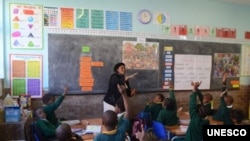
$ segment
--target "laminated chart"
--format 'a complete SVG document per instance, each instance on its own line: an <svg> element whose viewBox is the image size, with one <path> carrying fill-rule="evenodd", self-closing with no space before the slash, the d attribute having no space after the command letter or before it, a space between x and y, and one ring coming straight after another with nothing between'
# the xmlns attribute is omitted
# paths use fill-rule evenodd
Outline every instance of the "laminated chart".
<svg viewBox="0 0 250 141"><path fill-rule="evenodd" d="M11 79L11 95L14 96L18 96L22 94L27 94L31 95L31 98L41 98L42 96L42 56L40 55L27 55L15 54L11 54L10 57L11 67L10 71Z"/></svg>
<svg viewBox="0 0 250 141"><path fill-rule="evenodd" d="M11 48L26 49L42 49L43 47L43 18L42 20L43 14L43 7L40 5L35 5L15 4L10 4L10 17L11 43Z"/></svg>

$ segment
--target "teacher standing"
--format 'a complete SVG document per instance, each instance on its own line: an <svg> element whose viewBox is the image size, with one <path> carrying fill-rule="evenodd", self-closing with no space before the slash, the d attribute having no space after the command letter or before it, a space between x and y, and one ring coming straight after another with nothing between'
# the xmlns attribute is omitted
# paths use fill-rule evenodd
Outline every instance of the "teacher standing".
<svg viewBox="0 0 250 141"><path fill-rule="evenodd" d="M121 62L115 65L113 69L114 71L114 73L110 76L108 88L107 92L103 100L103 108L104 112L107 110L115 110L115 103L121 96L121 95L118 90L117 85L117 84L124 85L125 85L126 89L126 91L127 95L131 97L132 96L136 93L135 89L130 90L132 89L131 88L129 84L129 79L134 77L137 73L135 73L129 76L125 77L125 70L126 72L125 64Z"/></svg>

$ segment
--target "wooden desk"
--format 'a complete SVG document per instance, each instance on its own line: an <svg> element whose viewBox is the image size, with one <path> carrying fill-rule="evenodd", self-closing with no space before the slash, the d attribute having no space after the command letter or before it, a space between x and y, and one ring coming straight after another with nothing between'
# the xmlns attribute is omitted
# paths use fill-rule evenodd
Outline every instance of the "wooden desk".
<svg viewBox="0 0 250 141"><path fill-rule="evenodd" d="M102 125L102 118L95 118L91 119L87 119L81 120L81 124L73 125L72 124L71 129L86 129L86 126L89 125ZM86 141L93 141L94 137L94 134L85 134L83 135L82 136L83 140ZM104 129L106 128L102 126L102 131L106 130Z"/></svg>
<svg viewBox="0 0 250 141"><path fill-rule="evenodd" d="M207 118L209 121L210 125L223 125L223 122L222 121L218 121L213 119L212 116L208 116Z"/></svg>

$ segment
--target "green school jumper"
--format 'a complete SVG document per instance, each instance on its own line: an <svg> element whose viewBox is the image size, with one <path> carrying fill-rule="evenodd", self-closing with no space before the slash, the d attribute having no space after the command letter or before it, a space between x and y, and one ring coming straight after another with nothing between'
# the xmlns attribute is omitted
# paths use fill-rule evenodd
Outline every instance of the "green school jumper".
<svg viewBox="0 0 250 141"><path fill-rule="evenodd" d="M55 133L57 126L54 125L49 122L48 120L44 119L39 119L36 123L36 124L38 127L44 134L47 138L55 137Z"/></svg>
<svg viewBox="0 0 250 141"><path fill-rule="evenodd" d="M202 131L203 125L208 125L209 123L209 121L200 117L197 112L197 102L196 98L197 96L201 97L202 96L200 91L198 89L197 92L193 92L190 96L189 109L190 118L190 122L185 136L185 141L201 141L202 139Z"/></svg>
<svg viewBox="0 0 250 141"><path fill-rule="evenodd" d="M162 102L158 102L158 103L147 104L144 110L144 112L146 112L150 113L153 120L156 120L160 111L160 110L164 109L162 107Z"/></svg>
<svg viewBox="0 0 250 141"><path fill-rule="evenodd" d="M157 116L157 121L162 123L164 125L170 126L179 124L179 117L177 115L177 106L175 97L174 92L174 90L173 89L169 89L170 98L174 100L175 102L175 106L174 110L171 111L166 109L162 109L159 113L158 118Z"/></svg>
<svg viewBox="0 0 250 141"><path fill-rule="evenodd" d="M231 112L232 108L227 108L227 106L225 102L224 97L225 95L226 97L227 93L222 97L220 99L220 105L218 109L214 115L213 114L213 119L220 121L224 121L225 122L224 120L226 120L226 123L230 123L230 122L229 120L224 118L225 116L225 114L230 114L230 110ZM222 93L226 88L227 87L222 87Z"/></svg>
<svg viewBox="0 0 250 141"><path fill-rule="evenodd" d="M56 118L55 110L59 107L62 102L64 98L64 96L62 95L58 97L54 103L47 105L44 106L43 109L46 114L46 117L48 121L49 121L56 126L59 126L57 125L61 123L58 122L57 116Z"/></svg>
<svg viewBox="0 0 250 141"><path fill-rule="evenodd" d="M94 141L125 141L126 137L126 131L129 125L129 120L125 118L122 118L122 120L120 124L117 129L114 130L101 133L96 136L95 135Z"/></svg>

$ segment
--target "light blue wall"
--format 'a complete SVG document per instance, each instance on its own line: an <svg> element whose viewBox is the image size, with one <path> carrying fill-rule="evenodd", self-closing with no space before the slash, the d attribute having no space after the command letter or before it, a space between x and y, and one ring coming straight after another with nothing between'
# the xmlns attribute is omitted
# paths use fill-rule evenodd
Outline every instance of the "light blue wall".
<svg viewBox="0 0 250 141"><path fill-rule="evenodd" d="M0 36L0 47L3 46L4 50L1 47L0 52L0 60L2 55L4 59L4 74L2 73L5 77L5 87L8 88L10 87L9 60L9 54L14 53L27 54L27 50L10 49L10 39L9 4L12 3L19 3L48 6L57 7L63 7L82 8L93 9L110 10L132 12L133 14L133 31L136 32L155 33L159 34L163 33L161 28L152 23L145 25L140 24L137 19L137 13L142 9L147 9L153 12L155 11L168 12L171 18L171 24L182 25L189 25L194 26L196 25L213 27L237 28L237 40L234 42L239 42L243 44L250 44L250 41L241 41L244 39L244 31L250 31L250 19L249 15L250 11L250 6L235 5L227 3L219 2L212 0L143 0L76 0L3 0L0 7L0 9L2 9L3 15L0 15L0 23L4 22L3 31L1 26L0 34L4 37ZM39 54L43 55L43 85L44 89L48 89L48 63L49 65L48 56L48 44L47 40L48 30L44 28L44 50L28 50L28 54ZM250 84L249 77L241 77L241 84ZM1 75L1 68L0 69L0 77ZM3 9L1 7L3 4ZM3 43L1 42L3 39Z"/></svg>

